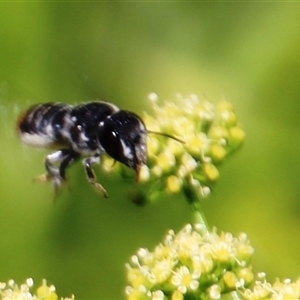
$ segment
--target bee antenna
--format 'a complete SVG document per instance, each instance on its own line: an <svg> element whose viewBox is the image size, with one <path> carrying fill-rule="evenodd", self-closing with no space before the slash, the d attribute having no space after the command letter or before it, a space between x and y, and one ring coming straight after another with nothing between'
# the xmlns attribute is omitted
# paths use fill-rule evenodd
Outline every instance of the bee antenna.
<svg viewBox="0 0 300 300"><path fill-rule="evenodd" d="M153 131L147 130L147 133L160 135L165 137L170 138L179 142L183 144L185 144L185 141L182 140L175 137L171 135L166 133Z"/></svg>

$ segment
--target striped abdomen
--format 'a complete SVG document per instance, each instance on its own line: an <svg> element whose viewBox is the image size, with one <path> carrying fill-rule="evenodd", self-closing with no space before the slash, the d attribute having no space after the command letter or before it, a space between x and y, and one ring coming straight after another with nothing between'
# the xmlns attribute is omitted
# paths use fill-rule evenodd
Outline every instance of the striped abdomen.
<svg viewBox="0 0 300 300"><path fill-rule="evenodd" d="M65 144L66 142L62 134L62 129L64 125L66 115L71 111L72 107L68 105L60 103L46 103L42 104L38 104L31 107L20 116L17 123L17 129L21 139L25 143L33 146L46 147L50 147L56 144Z"/></svg>
<svg viewBox="0 0 300 300"><path fill-rule="evenodd" d="M49 103L39 104L31 107L20 116L17 124L17 128L21 139L24 143L34 146L45 147L52 147L63 146L72 149L77 152L84 154L92 153L96 151L100 152L102 150L97 138L98 129L102 122L108 117L120 109L109 103L99 101L97 102L90 102L76 106L59 103Z"/></svg>

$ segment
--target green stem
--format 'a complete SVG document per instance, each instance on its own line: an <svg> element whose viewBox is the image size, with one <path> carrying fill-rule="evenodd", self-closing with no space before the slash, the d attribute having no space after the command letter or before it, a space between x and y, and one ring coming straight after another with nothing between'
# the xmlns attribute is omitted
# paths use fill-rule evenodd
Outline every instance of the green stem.
<svg viewBox="0 0 300 300"><path fill-rule="evenodd" d="M203 229L204 227L207 231L208 233L210 230L210 228L206 219L203 211L202 206L199 202L194 202L196 203L192 203L191 207L192 211L194 224L199 224L203 225Z"/></svg>
<svg viewBox="0 0 300 300"><path fill-rule="evenodd" d="M201 192L201 187L199 181L195 180L194 179L192 175L190 175L187 179L187 184L184 189L185 197L186 195L187 200L191 206L192 211L193 215L194 223L203 225L203 229L204 227L208 233L210 230L208 223L205 217L205 216L201 202L203 198Z"/></svg>

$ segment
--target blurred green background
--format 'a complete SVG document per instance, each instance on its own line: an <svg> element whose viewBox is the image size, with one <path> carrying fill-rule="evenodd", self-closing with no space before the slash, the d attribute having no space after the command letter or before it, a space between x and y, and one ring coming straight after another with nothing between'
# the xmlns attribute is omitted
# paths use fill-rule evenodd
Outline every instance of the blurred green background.
<svg viewBox="0 0 300 300"><path fill-rule="evenodd" d="M253 263L255 271L266 271L271 282L276 276L296 278L300 275L299 235L300 227L300 3L262 3L206 2L200 3L156 2L24 3L0 3L0 248L0 280L14 279L20 282L31 276L39 283L43 277L56 285L59 295L66 296L74 293L77 299L120 299L124 297L125 277L124 264L139 247L152 247L160 241L169 228L177 230L192 219L184 197L164 199L159 203L141 208L136 206L125 198L127 183L121 180L115 180L99 175L110 196L106 201L92 189L86 180L80 162L69 169L71 191L64 190L54 204L51 184L33 184L30 179L44 172L43 159L48 151L22 145L16 137L14 127L18 113L29 105L37 102L56 101L75 103L96 99L106 100L139 113L150 108L146 95L155 91L161 99L174 100L176 93L204 95L215 103L223 97L231 101L247 135L245 146L221 167L221 177L210 198L205 200L204 207L210 224L234 233L247 232L256 250Z"/></svg>

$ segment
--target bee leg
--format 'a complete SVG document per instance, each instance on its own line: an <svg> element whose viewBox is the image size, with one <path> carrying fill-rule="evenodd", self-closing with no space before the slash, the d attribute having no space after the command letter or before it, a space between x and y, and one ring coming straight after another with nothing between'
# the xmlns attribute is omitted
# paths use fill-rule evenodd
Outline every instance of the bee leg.
<svg viewBox="0 0 300 300"><path fill-rule="evenodd" d="M75 161L80 157L80 154L76 152L69 150L62 150L60 151L64 151L64 155L62 159L61 163L59 167L59 171L60 177L64 180L66 180L66 171L67 167Z"/></svg>
<svg viewBox="0 0 300 300"><path fill-rule="evenodd" d="M99 155L95 155L84 159L83 162L84 167L86 172L87 177L90 183L99 191L103 194L105 198L108 198L108 195L105 189L101 184L96 181L96 176L91 166L93 164L99 164L100 160Z"/></svg>
<svg viewBox="0 0 300 300"><path fill-rule="evenodd" d="M73 162L73 161L79 157L79 154L71 150L67 149L63 149L48 155L45 160L45 167L47 171L47 173L40 176L35 179L35 180L40 181L47 181L52 180L54 186L55 192L55 194L57 194L63 180L66 180L65 175L65 171L68 165ZM53 165L57 162L58 166Z"/></svg>

